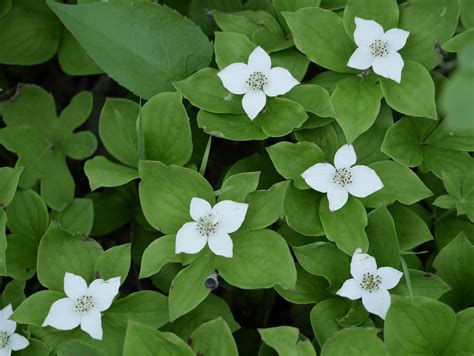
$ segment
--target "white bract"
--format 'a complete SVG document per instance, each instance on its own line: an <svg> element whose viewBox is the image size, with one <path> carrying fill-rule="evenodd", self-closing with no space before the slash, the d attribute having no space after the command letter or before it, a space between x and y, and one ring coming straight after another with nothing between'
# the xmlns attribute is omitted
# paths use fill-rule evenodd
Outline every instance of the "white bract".
<svg viewBox="0 0 474 356"><path fill-rule="evenodd" d="M334 158L334 166L328 163L317 163L301 174L303 178L309 186L315 190L323 193L327 193L329 204L329 209L333 211L337 210L344 206L348 199L349 192L352 196L361 197L365 197L383 188L383 184L374 170L366 166L360 165L355 165L357 158L353 146L346 144L338 149Z"/></svg>
<svg viewBox="0 0 474 356"><path fill-rule="evenodd" d="M179 229L176 238L175 252L193 254L202 250L207 243L210 249L214 254L230 258L233 256L233 243L229 234L238 230L244 221L248 207L248 204L234 202L229 200L225 200L218 203L213 207L205 200L196 197L191 199L190 208L190 216L195 221L186 223Z"/></svg>
<svg viewBox="0 0 474 356"><path fill-rule="evenodd" d="M385 267L377 268L375 258L365 253L359 248L353 255L350 267L350 271L353 278L345 281L343 285L335 294L354 300L362 298L362 302L366 310L384 319L391 304L391 298L388 289L394 288L399 282L403 273L391 267Z"/></svg>
<svg viewBox="0 0 474 356"><path fill-rule="evenodd" d="M66 273L64 279L64 290L67 297L60 299L53 303L45 320L42 326L51 326L60 330L70 330L80 325L81 329L87 333L93 338L98 340L102 340L103 334L101 316L101 312L107 310L111 305L113 300L118 293L120 285L120 277L115 277L105 281L102 279L96 279L88 287L86 281L80 276L70 273Z"/></svg>
<svg viewBox="0 0 474 356"><path fill-rule="evenodd" d="M13 312L11 303L4 308L0 312L0 356L7 356L11 355L12 351L24 349L29 345L29 341L21 335L15 333L17 323L9 319Z"/></svg>
<svg viewBox="0 0 474 356"><path fill-rule="evenodd" d="M354 40L358 47L350 58L347 65L352 68L364 70L371 67L375 73L383 77L388 78L400 83L402 70L404 66L404 62L398 51L404 47L410 32L396 28L391 29L385 32L382 26L373 20L366 20L356 17L355 19L356 27L354 34Z"/></svg>
<svg viewBox="0 0 474 356"><path fill-rule="evenodd" d="M266 96L273 97L287 93L295 86L299 83L290 73L287 69L279 67L271 68L271 58L261 47L257 47L250 55L248 60L248 64L242 63L234 63L229 65L222 70L218 74L225 88L231 93L240 95L244 94L242 101L242 106L248 117L252 120L261 112L266 103Z"/></svg>

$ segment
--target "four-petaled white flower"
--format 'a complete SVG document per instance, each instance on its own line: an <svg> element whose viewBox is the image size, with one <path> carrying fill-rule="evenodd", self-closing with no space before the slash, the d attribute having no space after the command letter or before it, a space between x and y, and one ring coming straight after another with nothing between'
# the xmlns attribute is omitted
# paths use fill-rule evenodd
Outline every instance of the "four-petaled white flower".
<svg viewBox="0 0 474 356"><path fill-rule="evenodd" d="M242 101L242 106L248 117L252 120L261 112L266 103L266 96L273 97L287 93L295 86L299 83L290 73L287 69L280 67L271 68L271 58L261 47L257 47L250 55L248 60L248 64L242 63L234 63L229 65L219 72L218 74L225 88L234 94L244 94Z"/></svg>
<svg viewBox="0 0 474 356"><path fill-rule="evenodd" d="M238 230L244 221L248 208L248 204L234 202L229 200L225 200L218 203L213 207L205 200L197 197L191 199L190 208L190 216L195 221L186 223L177 231L175 252L193 254L202 250L207 243L210 249L214 254L230 258L233 256L233 243L229 234Z"/></svg>
<svg viewBox="0 0 474 356"><path fill-rule="evenodd" d="M360 165L355 165L357 158L354 149L352 145L346 144L338 149L334 158L334 163L335 167L328 163L317 163L301 174L303 178L309 186L315 190L323 193L327 193L330 211L335 211L344 206L348 199L348 194L358 197L365 197L383 188L383 184L374 170L366 166Z"/></svg>
<svg viewBox="0 0 474 356"><path fill-rule="evenodd" d="M353 278L345 281L343 285L336 293L341 296L346 297L352 300L356 300L362 298L362 302L366 310L384 319L391 304L391 298L388 289L394 288L399 282L403 273L391 267L384 267L378 268L374 257L362 252L359 247L353 255L350 267L350 271Z"/></svg>
<svg viewBox="0 0 474 356"><path fill-rule="evenodd" d="M101 312L107 310L111 305L113 300L118 293L120 285L120 277L115 277L105 281L102 279L95 279L88 288L86 281L80 276L70 273L66 273L64 277L64 290L67 297L60 299L53 303L45 320L42 326L51 326L60 330L70 330L80 325L81 329L87 333L93 338L98 340L102 340L103 334L101 316Z"/></svg>
<svg viewBox="0 0 474 356"><path fill-rule="evenodd" d="M16 331L17 323L9 319L13 312L11 303L4 308L0 312L0 356L7 356L11 355L11 352L23 349L29 345L29 341L24 337L14 332Z"/></svg>
<svg viewBox="0 0 474 356"><path fill-rule="evenodd" d="M375 73L383 77L388 78L400 83L402 70L404 66L404 62L398 51L404 47L410 32L396 28L391 29L384 33L383 26L372 20L367 20L355 17L356 28L354 34L354 41L358 47L350 58L347 65L352 68L364 70L371 67Z"/></svg>

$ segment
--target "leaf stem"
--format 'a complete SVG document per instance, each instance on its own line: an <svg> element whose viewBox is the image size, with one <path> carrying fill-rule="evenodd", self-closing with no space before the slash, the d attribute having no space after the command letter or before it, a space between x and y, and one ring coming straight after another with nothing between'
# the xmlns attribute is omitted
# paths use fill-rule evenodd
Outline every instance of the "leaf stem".
<svg viewBox="0 0 474 356"><path fill-rule="evenodd" d="M411 300L413 301L413 292L412 287L411 280L408 267L405 260L404 260L403 256L400 256L400 259L406 282L408 290L409 295Z"/></svg>
<svg viewBox="0 0 474 356"><path fill-rule="evenodd" d="M207 166L210 152L212 140L212 136L209 136L209 139L206 146L203 157L202 162L200 167L199 172L202 176L204 176Z"/></svg>

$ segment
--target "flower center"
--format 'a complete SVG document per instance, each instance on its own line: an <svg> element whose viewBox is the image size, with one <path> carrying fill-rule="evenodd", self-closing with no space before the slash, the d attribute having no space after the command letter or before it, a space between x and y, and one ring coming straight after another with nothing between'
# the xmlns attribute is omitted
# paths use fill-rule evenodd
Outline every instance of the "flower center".
<svg viewBox="0 0 474 356"><path fill-rule="evenodd" d="M376 40L369 46L372 56L381 58L386 57L389 53L389 46L388 42L380 40Z"/></svg>
<svg viewBox="0 0 474 356"><path fill-rule="evenodd" d="M202 236L208 237L216 232L218 224L218 222L216 218L213 214L210 213L200 218L197 223L197 227L198 233Z"/></svg>
<svg viewBox="0 0 474 356"><path fill-rule="evenodd" d="M362 281L359 283L362 288L370 293L374 292L378 290L382 280L380 276L369 273L365 273L363 276Z"/></svg>
<svg viewBox="0 0 474 356"><path fill-rule="evenodd" d="M4 348L5 347L9 344L10 336L5 331L1 331L0 334L0 348Z"/></svg>
<svg viewBox="0 0 474 356"><path fill-rule="evenodd" d="M95 305L92 297L88 295L84 295L76 299L76 300L74 304L75 311L79 313L86 313L92 309Z"/></svg>
<svg viewBox="0 0 474 356"><path fill-rule="evenodd" d="M246 83L250 89L255 90L262 90L268 83L268 77L264 74L261 72L257 71L252 73L246 81Z"/></svg>
<svg viewBox="0 0 474 356"><path fill-rule="evenodd" d="M340 168L342 169L337 169L332 178L333 183L337 184L343 187L351 183L352 183L352 176L350 170L346 168Z"/></svg>

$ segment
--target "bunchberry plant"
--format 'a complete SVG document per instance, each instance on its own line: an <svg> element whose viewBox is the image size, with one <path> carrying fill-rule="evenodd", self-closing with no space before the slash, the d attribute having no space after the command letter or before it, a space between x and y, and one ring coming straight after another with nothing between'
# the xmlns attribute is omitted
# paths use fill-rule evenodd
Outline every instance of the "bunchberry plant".
<svg viewBox="0 0 474 356"><path fill-rule="evenodd" d="M0 0L0 355L143 355L224 356L250 355L312 356L353 355L398 356L423 355L455 356L474 355L474 97L474 1L468 0Z"/></svg>

